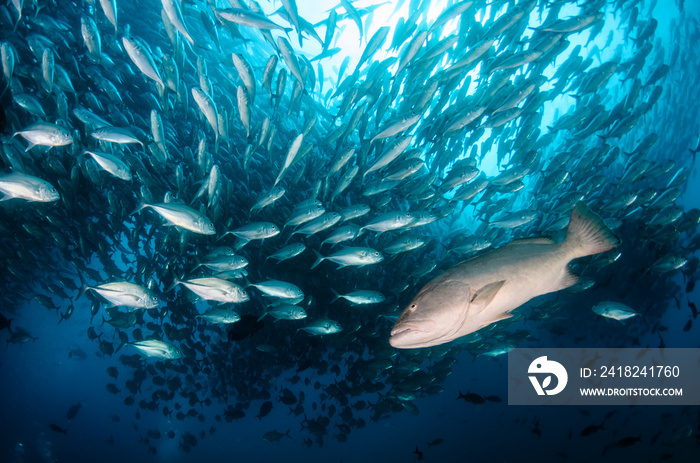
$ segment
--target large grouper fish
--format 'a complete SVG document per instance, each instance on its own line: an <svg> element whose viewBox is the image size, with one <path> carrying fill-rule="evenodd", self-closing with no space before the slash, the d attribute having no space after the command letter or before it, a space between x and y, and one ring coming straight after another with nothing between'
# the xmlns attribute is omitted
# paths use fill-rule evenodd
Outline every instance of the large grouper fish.
<svg viewBox="0 0 700 463"><path fill-rule="evenodd" d="M547 237L526 238L513 241L497 249L481 254L454 266L426 284L399 317L391 332L390 343L394 348L419 348L439 345L476 331L498 321L510 318L512 311L535 297L567 288L575 284L580 278L569 267L570 260L604 252L614 248L620 243L619 238L604 224L603 220L580 201L572 212L565 239L558 243Z"/></svg>

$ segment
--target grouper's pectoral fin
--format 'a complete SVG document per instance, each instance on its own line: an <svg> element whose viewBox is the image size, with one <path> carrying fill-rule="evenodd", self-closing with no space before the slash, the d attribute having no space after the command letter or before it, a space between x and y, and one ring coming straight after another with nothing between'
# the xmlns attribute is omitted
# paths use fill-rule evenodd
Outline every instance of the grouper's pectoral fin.
<svg viewBox="0 0 700 463"><path fill-rule="evenodd" d="M497 282L491 283L486 285L475 292L471 300L470 304L472 308L469 310L480 311L487 307L493 300L505 282L505 279Z"/></svg>

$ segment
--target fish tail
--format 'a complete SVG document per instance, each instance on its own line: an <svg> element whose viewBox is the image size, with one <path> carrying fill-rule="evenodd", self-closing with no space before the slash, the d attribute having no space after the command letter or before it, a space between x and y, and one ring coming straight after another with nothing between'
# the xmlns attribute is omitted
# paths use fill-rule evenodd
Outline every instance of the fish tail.
<svg viewBox="0 0 700 463"><path fill-rule="evenodd" d="M260 321L268 314L267 310L266 310L258 317L257 321Z"/></svg>
<svg viewBox="0 0 700 463"><path fill-rule="evenodd" d="M165 289L165 293L172 291L178 284L182 283L181 278L180 280L174 272L175 271L171 271L171 277L173 281L171 285Z"/></svg>
<svg viewBox="0 0 700 463"><path fill-rule="evenodd" d="M341 296L338 292L333 289L335 288L331 288L332 293L333 291L334 297L331 301L331 303L332 303L339 299Z"/></svg>
<svg viewBox="0 0 700 463"><path fill-rule="evenodd" d="M173 283L167 288L165 290L166 293L172 291L181 281L176 278L174 278Z"/></svg>
<svg viewBox="0 0 700 463"><path fill-rule="evenodd" d="M73 301L71 299L71 301L70 308L66 310L65 314L63 314L59 313L60 318L58 322L59 325L62 321L67 320L71 317L72 313L75 309Z"/></svg>
<svg viewBox="0 0 700 463"><path fill-rule="evenodd" d="M151 205L144 203L140 203L138 207L128 215L131 216L139 212L143 209L148 207Z"/></svg>
<svg viewBox="0 0 700 463"><path fill-rule="evenodd" d="M116 348L115 353L116 353L125 345L130 344L127 342L123 342Z"/></svg>
<svg viewBox="0 0 700 463"><path fill-rule="evenodd" d="M78 276L80 281L80 287L79 292L76 298L77 299L84 295L87 290L91 289L91 287L86 284L84 275L82 271L83 270L77 269Z"/></svg>
<svg viewBox="0 0 700 463"><path fill-rule="evenodd" d="M324 258L318 251L314 250L313 250L317 257L317 261L312 265L311 269L312 269L316 267L324 260L325 260L325 256Z"/></svg>
<svg viewBox="0 0 700 463"><path fill-rule="evenodd" d="M564 243L574 248L574 258L598 254L614 248L620 244L620 239L605 224L602 218L592 211L582 202L578 202L575 207L572 213Z"/></svg>

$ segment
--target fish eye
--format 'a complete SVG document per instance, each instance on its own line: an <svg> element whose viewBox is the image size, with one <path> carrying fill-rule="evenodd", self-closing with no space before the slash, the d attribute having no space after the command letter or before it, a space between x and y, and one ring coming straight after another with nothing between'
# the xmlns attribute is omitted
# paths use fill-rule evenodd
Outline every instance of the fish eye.
<svg viewBox="0 0 700 463"><path fill-rule="evenodd" d="M375 252L375 256L379 256L379 252Z"/></svg>
<svg viewBox="0 0 700 463"><path fill-rule="evenodd" d="M415 309L416 308L416 304L412 304L410 307L411 309Z"/></svg>

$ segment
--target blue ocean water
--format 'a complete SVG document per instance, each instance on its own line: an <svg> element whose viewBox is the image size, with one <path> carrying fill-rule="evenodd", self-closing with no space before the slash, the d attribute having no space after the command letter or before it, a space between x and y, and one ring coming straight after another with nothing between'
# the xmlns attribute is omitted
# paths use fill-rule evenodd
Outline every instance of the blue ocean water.
<svg viewBox="0 0 700 463"><path fill-rule="evenodd" d="M13 322L0 335L2 354L0 462L146 461L385 461L691 461L698 458L698 407L507 406L507 349L520 347L698 347L695 317L699 197L694 152L698 144L697 72L698 4L691 2L476 2L427 38L404 72L397 72L412 37L429 28L454 1L354 2L364 33L342 5L297 1L298 15L310 22L324 43L331 7L339 16L328 50L339 49L332 57L310 61L325 48L306 31L301 45L293 22L272 13L294 2L261 2L265 16L289 31L272 30L273 37L287 37L306 76L303 91L288 59L280 57L271 83L275 89L282 69L287 74L281 102L271 98L263 84L264 69L275 49L258 29L223 19L255 4L195 1L178 4L194 46L173 28L165 29L161 2L12 2L2 7L1 40L13 49L14 69L3 77L3 173L23 171L51 182L62 198L47 204L14 199L0 203L2 314ZM591 288L566 290L531 300L511 319L483 329L476 338L415 350L393 349L388 342L395 319L427 281L471 255L453 250L472 234L500 247L512 239L547 234L562 240L569 213L580 199L600 215L623 241L617 250L573 264ZM225 233L249 222L270 221L282 229L298 202L318 198L327 213L366 203L372 212L352 222L361 227L384 211L426 212L434 221L408 231L425 239L425 246L358 269L324 262L312 270L318 252L328 257L331 246L321 244L334 229L303 237L284 229L279 236L249 242L235 251L247 259L246 276L232 280L247 290L251 301L231 306L253 324L271 300L246 283L276 278L301 288L308 320L264 320L241 340L194 317L210 307L181 286L170 291L173 280L210 275L195 263L216 247L240 244ZM419 110L422 119L407 131L423 168L383 194L369 194L404 158L362 179L381 152L370 140L386 123ZM83 288L122 279L150 287L161 301L158 309L138 310L132 326L118 329L103 320L118 318L104 299ZM453 200L459 191L441 189L455 162L470 157L488 180L513 167L526 169L512 190L490 188L470 201ZM592 12L604 13L590 28L560 34L555 47L530 63L493 71L506 57L530 50L539 26ZM141 202L162 203L167 196L211 217L218 236L205 236L166 225L156 212L144 210L131 215ZM71 145L28 149L18 132L38 121L54 123L73 135ZM443 72L519 10L528 12L496 34L493 46L454 82ZM89 134L98 127L75 114L83 106L112 125L129 129L141 144L97 141ZM507 124L491 127L499 106L525 79L544 76ZM182 360L140 359L131 343L144 338L164 339L181 348ZM246 129L239 95L246 87L230 57L235 51L251 63L257 90ZM133 174L128 182L100 171L82 151L105 151L123 158ZM123 36L140 39L165 85L156 84L124 49ZM590 307L607 299L623 302L640 314L624 323L594 315ZM383 292L387 301L365 307L334 300L332 289L345 293L361 288ZM404 229L379 234L369 230L348 245L384 250ZM223 121L215 133L190 90L205 87ZM302 146L312 148L276 182L294 138L312 123ZM339 321L344 331L317 337L299 331L307 322L325 318ZM484 105L485 116L450 134L448 126L470 105ZM514 228L492 225L506 213L534 209L537 218ZM357 64L371 37L383 26L391 28L387 40L363 66ZM81 30L81 18L91 18L101 37L101 53L91 53ZM268 256L295 240L308 248L298 257L276 264ZM255 214L251 206L277 183L287 191L279 201ZM456 43L433 60L419 61L424 50L455 33ZM357 152L339 173L326 177L333 159L350 146ZM617 63L616 71L598 87L584 91L604 63ZM676 270L659 271L657 261L673 254L688 260ZM355 164L360 170L347 189L331 200L333 190ZM194 200L215 164L219 169L219 184ZM162 119L166 141L160 145L150 125L153 109ZM267 149L261 137L266 116L278 132ZM28 111L20 96L34 95L45 114ZM330 133L350 126L356 114L360 121L336 142L325 141ZM505 83L484 101L476 98L502 76ZM557 74L576 53L582 58L563 78ZM559 187L548 188L553 172L569 174ZM483 404L457 399L466 393L479 394ZM116 33L104 10L116 6ZM34 339L9 342L22 328ZM168 61L179 70L170 88ZM654 133L657 140L637 151L638 144ZM582 430L601 423L604 428L583 437ZM614 446L626 437L641 438L626 447ZM378 109L382 95L389 99L384 115ZM648 161L636 179L628 172ZM345 106L353 88L362 96ZM407 36L389 50L399 31ZM664 63L669 71L651 80ZM294 403L282 401L286 389Z"/></svg>

